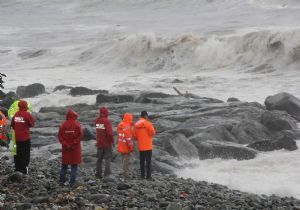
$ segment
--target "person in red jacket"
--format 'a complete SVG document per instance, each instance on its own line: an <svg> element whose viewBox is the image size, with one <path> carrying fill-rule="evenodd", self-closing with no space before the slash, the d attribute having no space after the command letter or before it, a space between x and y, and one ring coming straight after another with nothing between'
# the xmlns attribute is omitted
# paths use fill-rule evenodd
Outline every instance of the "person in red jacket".
<svg viewBox="0 0 300 210"><path fill-rule="evenodd" d="M138 148L140 152L140 160L141 178L144 179L145 177L145 161L146 163L146 179L152 179L151 176L151 167L152 147L152 138L156 133L155 129L152 124L149 120L148 114L146 111L142 111L140 119L135 123L134 128L134 136L137 141L138 145Z"/></svg>
<svg viewBox="0 0 300 210"><path fill-rule="evenodd" d="M80 142L83 137L83 132L80 124L77 120L78 116L76 112L71 109L70 108L67 112L66 117L66 121L62 123L59 129L58 135L59 141L62 145L62 163L60 175L60 184L63 185L66 181L66 172L68 168L68 165L71 165L70 186L74 186L76 181L76 177L78 164L80 164L82 160L81 147L81 146Z"/></svg>
<svg viewBox="0 0 300 210"><path fill-rule="evenodd" d="M102 164L103 158L105 161L105 167L104 176L107 176L111 174L110 164L112 156L112 149L114 144L114 140L111 122L108 118L108 109L105 107L101 107L100 110L100 115L99 117L95 119L96 136L97 144L97 156L96 173L96 177L98 178L102 178Z"/></svg>
<svg viewBox="0 0 300 210"><path fill-rule="evenodd" d="M134 147L132 140L133 133L132 132L132 124L133 116L129 113L125 113L122 122L120 122L117 128L118 136L118 152L122 155L123 173L124 178L129 178L129 171L130 153L133 151Z"/></svg>
<svg viewBox="0 0 300 210"><path fill-rule="evenodd" d="M0 113L0 145L3 146L8 147L9 143L9 140L7 136L7 121L6 117L2 112L1 110Z"/></svg>
<svg viewBox="0 0 300 210"><path fill-rule="evenodd" d="M35 122L32 116L28 111L27 113L28 106L26 101L22 100L20 100L18 104L19 110L14 116L11 121L11 127L14 129L15 133L17 152L18 153L14 156L15 170L19 171L25 174L28 174L28 167L30 160L30 127L34 127Z"/></svg>

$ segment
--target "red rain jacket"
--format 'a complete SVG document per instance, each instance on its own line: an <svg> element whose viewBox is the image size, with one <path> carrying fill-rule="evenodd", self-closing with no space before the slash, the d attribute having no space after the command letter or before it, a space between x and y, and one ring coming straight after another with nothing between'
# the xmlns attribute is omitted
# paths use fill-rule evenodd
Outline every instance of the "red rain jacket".
<svg viewBox="0 0 300 210"><path fill-rule="evenodd" d="M81 163L82 159L81 145L80 142L83 137L83 132L80 124L77 120L78 116L76 112L70 109L67 113L66 116L66 121L61 124L63 125L60 126L58 135L59 141L62 145L62 163L65 164L77 164Z"/></svg>
<svg viewBox="0 0 300 210"><path fill-rule="evenodd" d="M118 149L119 153L127 154L133 151L134 147L132 139L133 134L132 129L132 122L133 116L129 113L125 113L123 119L124 120L120 123L119 124L117 129L118 133Z"/></svg>
<svg viewBox="0 0 300 210"><path fill-rule="evenodd" d="M32 127L34 127L35 122L32 116L28 111L27 113L27 108L28 106L26 101L20 100L18 104L19 108L19 111L17 112L16 113L12 119L11 123L11 127L14 129L15 133L16 141L19 142L26 141L30 141L30 132L29 128Z"/></svg>
<svg viewBox="0 0 300 210"><path fill-rule="evenodd" d="M110 121L108 118L108 109L104 107L103 107L99 109L100 113L100 116L97 118L95 120L96 136L97 140L97 147L102 149L107 148L113 147L114 141L112 126Z"/></svg>

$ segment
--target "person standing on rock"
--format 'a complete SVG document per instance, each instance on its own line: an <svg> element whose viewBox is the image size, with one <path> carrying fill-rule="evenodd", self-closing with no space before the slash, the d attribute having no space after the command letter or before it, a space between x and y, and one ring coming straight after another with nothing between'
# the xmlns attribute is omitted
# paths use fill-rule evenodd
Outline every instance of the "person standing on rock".
<svg viewBox="0 0 300 210"><path fill-rule="evenodd" d="M129 169L130 157L130 153L133 151L134 147L132 139L133 134L132 127L133 122L133 118L132 114L128 113L125 113L122 122L120 122L117 128L118 134L118 152L122 155L123 175L125 179L129 178Z"/></svg>
<svg viewBox="0 0 300 210"><path fill-rule="evenodd" d="M146 111L142 111L140 119L135 123L134 128L134 136L137 141L138 145L138 148L140 152L140 162L141 178L144 179L145 177L145 161L146 163L146 179L151 179L151 167L152 147L152 138L156 133L155 129L151 122L149 120L148 114Z"/></svg>
<svg viewBox="0 0 300 210"><path fill-rule="evenodd" d="M28 105L26 101L22 100L21 99L18 103L18 105L19 109L12 118L11 122L11 126L14 130L15 134L16 145L16 149L17 153L14 156L15 170L21 172L25 174L28 174L28 167L30 160L30 128L34 126L35 122L31 114L27 111L28 109Z"/></svg>
<svg viewBox="0 0 300 210"><path fill-rule="evenodd" d="M60 185L64 185L66 181L66 173L69 165L71 165L70 186L74 186L76 182L78 164L80 164L82 160L81 141L83 137L83 132L80 123L77 121L78 115L76 112L69 108L66 115L66 121L62 123L59 129L58 136L59 141L62 145L62 164L60 174Z"/></svg>
<svg viewBox="0 0 300 210"><path fill-rule="evenodd" d="M112 157L112 151L114 144L114 140L111 122L108 118L108 109L105 107L101 107L99 111L100 111L100 115L99 117L95 119L96 137L97 142L96 147L97 145L97 157L96 172L96 176L97 178L101 178L103 177L102 172L102 163L104 159L105 161L105 167L104 176L107 176L111 174L110 164Z"/></svg>

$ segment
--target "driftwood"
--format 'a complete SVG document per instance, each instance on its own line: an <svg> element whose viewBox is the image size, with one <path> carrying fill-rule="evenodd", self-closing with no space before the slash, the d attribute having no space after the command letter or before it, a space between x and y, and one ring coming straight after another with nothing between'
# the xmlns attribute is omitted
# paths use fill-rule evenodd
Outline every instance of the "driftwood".
<svg viewBox="0 0 300 210"><path fill-rule="evenodd" d="M186 90L186 93L184 94L179 91L176 87L173 87L173 88L177 93L178 95L186 98L190 98L191 94L189 94Z"/></svg>

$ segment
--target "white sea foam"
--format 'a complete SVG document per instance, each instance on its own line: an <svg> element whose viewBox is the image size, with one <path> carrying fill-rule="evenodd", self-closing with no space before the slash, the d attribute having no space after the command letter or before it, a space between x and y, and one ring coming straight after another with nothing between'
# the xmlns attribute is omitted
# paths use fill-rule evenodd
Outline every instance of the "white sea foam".
<svg viewBox="0 0 300 210"><path fill-rule="evenodd" d="M255 159L242 161L232 160L211 159L209 160L194 160L193 162L194 166L192 167L177 171L177 174L182 177L222 184L227 186L230 188L253 193L270 195L275 194L281 196L292 196L300 199L300 175L299 177L300 169L300 149L291 152L283 150L272 152L265 152L258 155ZM298 141L298 148L300 145L300 141Z"/></svg>

